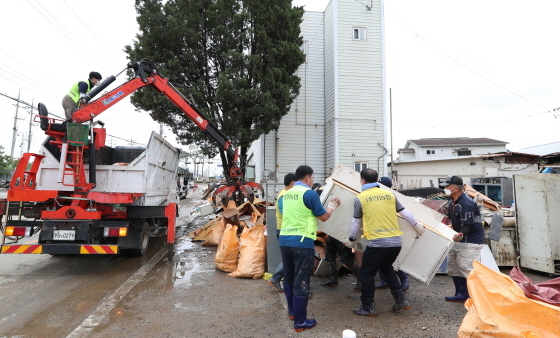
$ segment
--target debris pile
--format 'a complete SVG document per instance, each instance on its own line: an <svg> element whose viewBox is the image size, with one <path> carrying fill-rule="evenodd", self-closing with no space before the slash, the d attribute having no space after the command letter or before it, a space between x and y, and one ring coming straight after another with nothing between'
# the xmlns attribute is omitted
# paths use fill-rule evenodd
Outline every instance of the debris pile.
<svg viewBox="0 0 560 338"><path fill-rule="evenodd" d="M264 202L255 199L254 204L247 202L237 207L233 201L214 219L198 229L189 234L193 241L203 241L202 246L218 246L215 260L216 268L222 271L230 272L229 276L258 279L265 273L266 245L264 215L260 210L265 210Z"/></svg>

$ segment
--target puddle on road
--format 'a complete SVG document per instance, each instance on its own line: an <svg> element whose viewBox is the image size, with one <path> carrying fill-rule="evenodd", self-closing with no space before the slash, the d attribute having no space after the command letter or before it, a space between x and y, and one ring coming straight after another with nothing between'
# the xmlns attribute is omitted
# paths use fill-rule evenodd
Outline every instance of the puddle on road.
<svg viewBox="0 0 560 338"><path fill-rule="evenodd" d="M135 298L143 294L160 291L168 291L177 287L190 287L193 282L193 278L198 273L205 271L207 268L199 261L209 255L214 255L215 253L209 250L199 250L189 237L178 241L175 245L175 255L173 263L165 260L160 261L138 286L130 293L130 297Z"/></svg>

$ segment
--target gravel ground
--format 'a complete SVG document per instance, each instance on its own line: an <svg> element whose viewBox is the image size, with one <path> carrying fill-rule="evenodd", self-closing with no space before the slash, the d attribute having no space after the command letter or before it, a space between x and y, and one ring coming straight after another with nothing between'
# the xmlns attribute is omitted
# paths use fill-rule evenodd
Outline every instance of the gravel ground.
<svg viewBox="0 0 560 338"><path fill-rule="evenodd" d="M466 311L463 304L445 302L443 297L455 293L451 277L436 275L428 286L411 278L411 288L406 294L412 306L410 310L398 313L390 312L393 301L389 290L378 290L375 295L376 305L379 317L373 318L353 315L352 310L360 306L359 294L352 291L355 281L352 276L343 274L339 276L339 288L326 288L319 285L326 277L312 276L311 285L313 295L308 308L308 318L317 318L318 324L315 328L298 333L293 332L293 323L287 316L285 295L276 292L262 279L254 280L229 277L226 273L215 269L213 261L216 247L203 247L186 237L179 240L176 246L177 253L173 262L161 261L148 274L120 303L117 311L112 311L92 333L91 337L125 336L148 337L342 337L342 330L349 329L355 331L358 337L455 337ZM206 223L208 220L194 219L188 215L189 207L198 201L200 192L196 192L184 201L181 213L183 232L187 233ZM546 276L527 273L536 282L547 280Z"/></svg>

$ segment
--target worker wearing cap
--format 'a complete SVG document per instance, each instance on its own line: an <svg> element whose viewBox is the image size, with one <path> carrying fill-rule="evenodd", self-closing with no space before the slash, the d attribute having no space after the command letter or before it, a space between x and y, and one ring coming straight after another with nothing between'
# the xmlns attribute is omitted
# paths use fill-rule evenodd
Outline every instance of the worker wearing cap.
<svg viewBox="0 0 560 338"><path fill-rule="evenodd" d="M402 206L391 191L379 188L378 173L374 170L368 168L360 172L362 191L354 200L354 216L351 223L348 241L354 242L361 228L364 236L369 241L364 253L360 271L362 282L361 308L354 310L354 314L373 317L377 316L374 300L375 286L374 276L380 270L385 276L395 302L391 310L395 312L409 309L411 306L405 297L399 280L392 266L401 251L403 233L399 226L396 213L402 216L413 227L419 236L425 231L424 226L417 223L413 215Z"/></svg>
<svg viewBox="0 0 560 338"><path fill-rule="evenodd" d="M278 204L282 215L282 228L280 232L279 241L284 269L284 292L287 300L289 316L294 319L294 330L298 332L313 328L318 322L314 319L307 319L307 307L309 299L309 286L311 270L314 264L315 253L314 248L314 242L317 230L317 218L324 222L329 219L334 211L340 204L340 198L334 198L329 201L327 211L323 206L317 193L310 188L313 184L314 178L312 168L306 165L301 165L296 170L295 175L297 180L293 187L285 193Z"/></svg>
<svg viewBox="0 0 560 338"><path fill-rule="evenodd" d="M448 260L448 275L452 276L455 286L455 296L445 297L445 301L456 302L465 302L469 297L467 286L467 277L472 269L472 264L473 260L480 261L481 257L481 252L484 241L484 232L481 221L481 215L478 206L463 192L464 187L462 178L457 176L447 176L445 181L442 185L445 189L445 193L449 196L448 209L447 215L451 222L452 227L458 233L453 237L454 243L449 253Z"/></svg>
<svg viewBox="0 0 560 338"><path fill-rule="evenodd" d="M102 76L97 72L93 71L89 73L89 79L85 81L80 81L74 84L70 89L68 93L63 97L62 104L65 112L65 116L67 121L71 120L73 112L77 110L79 106L79 100L91 91L94 86L98 86L101 82Z"/></svg>
<svg viewBox="0 0 560 338"><path fill-rule="evenodd" d="M408 276L405 272L401 270L397 270L396 273L401 283L401 287L404 293L409 289L410 285ZM375 285L375 289L385 289L389 288L385 277L381 271L379 273L380 283ZM379 178L379 183L389 188L391 188L393 184L391 178L383 176Z"/></svg>

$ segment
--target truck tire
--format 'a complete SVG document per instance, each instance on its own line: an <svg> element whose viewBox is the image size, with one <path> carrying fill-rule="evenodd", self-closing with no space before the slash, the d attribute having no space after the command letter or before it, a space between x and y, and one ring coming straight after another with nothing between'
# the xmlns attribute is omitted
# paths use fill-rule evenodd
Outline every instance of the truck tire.
<svg viewBox="0 0 560 338"><path fill-rule="evenodd" d="M146 255L148 250L150 237L149 236L149 225L147 221L144 221L142 229L135 227L131 227L130 230L133 242L133 248L123 250L125 254L134 257L138 257Z"/></svg>

